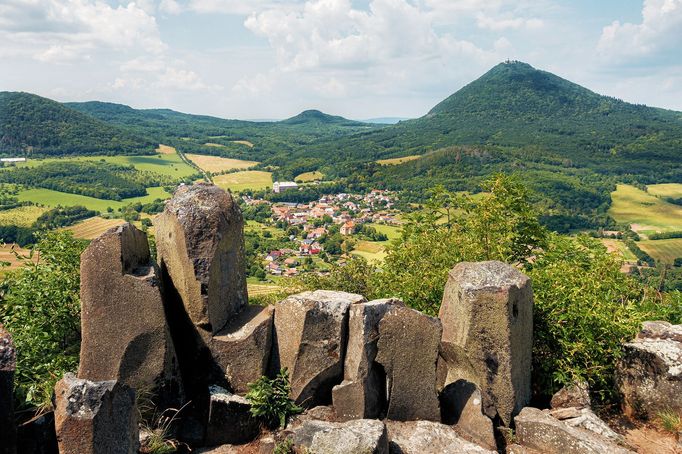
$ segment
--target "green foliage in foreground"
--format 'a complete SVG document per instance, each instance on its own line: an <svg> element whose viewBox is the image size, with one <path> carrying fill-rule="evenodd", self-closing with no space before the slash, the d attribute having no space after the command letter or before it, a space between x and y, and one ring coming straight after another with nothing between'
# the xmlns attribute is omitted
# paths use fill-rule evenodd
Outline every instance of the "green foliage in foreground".
<svg viewBox="0 0 682 454"><path fill-rule="evenodd" d="M535 298L534 313L534 348L533 383L536 396L549 396L560 387L581 378L590 383L596 403L615 402L614 367L621 354L621 344L635 336L643 319L658 319L678 323L682 320L682 295L678 292L662 294L620 271L621 260L608 252L599 241L583 236L575 238L546 233L537 222L537 218L527 201L528 196L520 183L508 177L498 176L486 184L487 195L477 202L438 190L426 213L411 218L403 230L403 236L389 247L383 268L377 270L358 257L343 267L335 267L328 276L302 277L301 282L305 288L326 288L364 293L371 298L400 297L410 306L432 315L438 314L448 271L458 262L494 259L516 264L532 278Z"/></svg>
<svg viewBox="0 0 682 454"><path fill-rule="evenodd" d="M26 257L24 266L6 274L0 285L3 294L0 303L0 320L12 335L18 352L15 385L15 396L18 408L49 406L54 385L66 371L73 371L77 367L80 344L80 304L79 297L80 275L80 255L85 246L84 242L73 238L69 232L55 232L46 233L35 246L40 258Z"/></svg>
<svg viewBox="0 0 682 454"><path fill-rule="evenodd" d="M261 420L270 428L284 428L288 418L301 412L303 409L296 405L290 398L291 389L288 372L285 367L277 374L276 378L272 379L264 376L253 383L249 384L249 391L246 395L246 399L250 402L251 406L250 413L255 417Z"/></svg>

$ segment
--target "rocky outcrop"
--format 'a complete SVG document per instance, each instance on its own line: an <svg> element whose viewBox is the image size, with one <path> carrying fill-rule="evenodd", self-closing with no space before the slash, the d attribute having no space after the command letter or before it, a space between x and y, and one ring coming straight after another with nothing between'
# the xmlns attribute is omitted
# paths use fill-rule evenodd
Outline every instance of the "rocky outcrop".
<svg viewBox="0 0 682 454"><path fill-rule="evenodd" d="M652 420L662 411L675 411L682 414L682 325L672 325L666 322L655 321L653 322L644 322L641 331L632 342L625 344L622 358L617 367L616 376L619 388L623 396L626 414Z"/></svg>
<svg viewBox="0 0 682 454"><path fill-rule="evenodd" d="M239 314L219 333L211 338L210 347L213 360L221 370L226 381L235 393L244 393L248 391L248 384L254 382L262 376L267 374L268 366L272 344L272 338L274 307L249 306Z"/></svg>
<svg viewBox="0 0 682 454"><path fill-rule="evenodd" d="M459 380L448 386L441 392L440 399L442 422L453 426L460 436L489 450L496 450L497 448L492 420L482 413L482 394L476 385L465 380Z"/></svg>
<svg viewBox="0 0 682 454"><path fill-rule="evenodd" d="M562 388L554 394L551 400L550 405L553 409L574 407L579 408L590 408L591 404L591 401L589 393L589 386L584 380Z"/></svg>
<svg viewBox="0 0 682 454"><path fill-rule="evenodd" d="M305 449L309 452L319 454L388 454L388 442L386 428L383 422L371 419L358 419L343 423L310 420L306 421L294 431L293 440L296 447Z"/></svg>
<svg viewBox="0 0 682 454"><path fill-rule="evenodd" d="M275 344L272 370L277 371L281 368L286 368L289 373L292 390L291 394L296 403L309 408L318 405L330 403L332 388L341 382L343 377L343 366L348 326L348 311L351 305L365 301L363 296L349 293L319 290L312 292L306 292L291 296L275 305L274 333Z"/></svg>
<svg viewBox="0 0 682 454"><path fill-rule="evenodd" d="M568 407L563 408L553 409L548 412L553 418L557 419L570 426L582 429L589 431L614 443L624 446L626 442L624 437L614 431L602 420L588 408Z"/></svg>
<svg viewBox="0 0 682 454"><path fill-rule="evenodd" d="M439 315L443 323L442 350L448 354L442 359L441 388L462 379L475 383L481 389L484 413L491 418L498 416L505 425L510 425L512 418L530 401L533 317L533 298L530 279L513 267L497 261L472 263L464 262L456 265L449 273Z"/></svg>
<svg viewBox="0 0 682 454"><path fill-rule="evenodd" d="M138 417L135 401L135 392L128 386L112 381L94 382L77 378L71 374L67 374L57 384L55 388L56 409L55 414L55 422L60 454L133 454L137 453L139 440Z"/></svg>
<svg viewBox="0 0 682 454"><path fill-rule="evenodd" d="M225 444L242 444L253 440L260 431L260 423L249 414L251 406L245 398L228 392L217 386L211 386L209 390L209 413L206 431L205 445L214 446Z"/></svg>
<svg viewBox="0 0 682 454"><path fill-rule="evenodd" d="M349 316L348 343L345 357L343 382L333 388L333 402L336 413L340 419L344 420L380 417L386 406L386 377L381 369L375 362L378 351L379 323L385 314L395 305L403 306L400 300L387 299L373 301L365 303L354 304L350 307Z"/></svg>
<svg viewBox="0 0 682 454"><path fill-rule="evenodd" d="M16 353L11 336L0 323L0 441L0 454L16 454L16 430L14 416L13 399L14 401L13 390L14 375L16 368Z"/></svg>
<svg viewBox="0 0 682 454"><path fill-rule="evenodd" d="M191 321L198 327L213 334L217 333L246 306L248 301L245 274L245 264L242 215L237 204L230 194L211 184L200 183L189 186L180 186L155 222L158 260L163 272L167 274L179 296Z"/></svg>
<svg viewBox="0 0 682 454"><path fill-rule="evenodd" d="M81 315L82 337L78 376L86 380L97 381L113 380L140 390L150 391L158 406L175 406L182 394L182 390L175 353L165 315L159 277L151 258L146 234L128 223L109 230L93 241L81 255Z"/></svg>
<svg viewBox="0 0 682 454"><path fill-rule="evenodd" d="M632 453L633 452L613 442L607 437L586 429L580 428L580 424L572 425L568 424L553 417L548 413L532 407L526 407L514 419L516 426L516 442L522 446L547 454L564 454L568 453L583 454L601 454L605 453L620 454Z"/></svg>
<svg viewBox="0 0 682 454"><path fill-rule="evenodd" d="M387 421L390 454L432 454L455 453L480 454L495 454L497 450L488 450L475 444L465 440L458 435L452 427L431 421L413 421L407 422Z"/></svg>
<svg viewBox="0 0 682 454"><path fill-rule="evenodd" d="M440 414L436 382L436 366L442 330L440 320L430 317L410 308L395 305L383 317L379 323L378 353L375 361L382 366L386 374L388 403L386 418L403 421L420 419L440 421Z"/></svg>

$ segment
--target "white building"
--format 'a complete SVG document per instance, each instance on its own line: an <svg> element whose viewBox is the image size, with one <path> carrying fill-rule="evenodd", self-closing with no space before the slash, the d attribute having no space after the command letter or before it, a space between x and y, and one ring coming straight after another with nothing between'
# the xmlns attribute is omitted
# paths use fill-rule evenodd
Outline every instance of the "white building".
<svg viewBox="0 0 682 454"><path fill-rule="evenodd" d="M274 182L273 186L273 190L275 193L279 193L285 191L289 189L295 189L298 187L297 183L293 182Z"/></svg>

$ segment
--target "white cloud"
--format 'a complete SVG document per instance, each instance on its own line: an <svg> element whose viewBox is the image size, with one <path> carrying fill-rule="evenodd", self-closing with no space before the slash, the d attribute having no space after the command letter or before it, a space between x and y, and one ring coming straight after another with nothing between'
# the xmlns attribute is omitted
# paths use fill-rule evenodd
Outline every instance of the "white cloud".
<svg viewBox="0 0 682 454"><path fill-rule="evenodd" d="M500 31L510 29L522 29L535 30L543 27L544 23L541 19L535 18L511 17L493 17L480 13L476 17L477 24L479 28Z"/></svg>
<svg viewBox="0 0 682 454"><path fill-rule="evenodd" d="M598 46L598 50L604 55L617 58L622 57L653 57L662 52L673 50L677 52L682 44L682 0L644 0L642 12L642 22L637 24L615 21L603 28Z"/></svg>

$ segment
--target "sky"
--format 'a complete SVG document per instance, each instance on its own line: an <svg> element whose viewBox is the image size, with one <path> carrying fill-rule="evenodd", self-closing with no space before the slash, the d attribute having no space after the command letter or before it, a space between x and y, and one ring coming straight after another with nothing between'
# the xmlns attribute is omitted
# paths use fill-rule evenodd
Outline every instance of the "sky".
<svg viewBox="0 0 682 454"><path fill-rule="evenodd" d="M282 119L312 108L354 119L422 116L433 106L504 59L521 60L602 93L628 101L682 111L682 0L311 0L0 0L0 90L31 92L60 101L99 100L126 104L136 108L170 108L184 112L244 119Z"/></svg>

